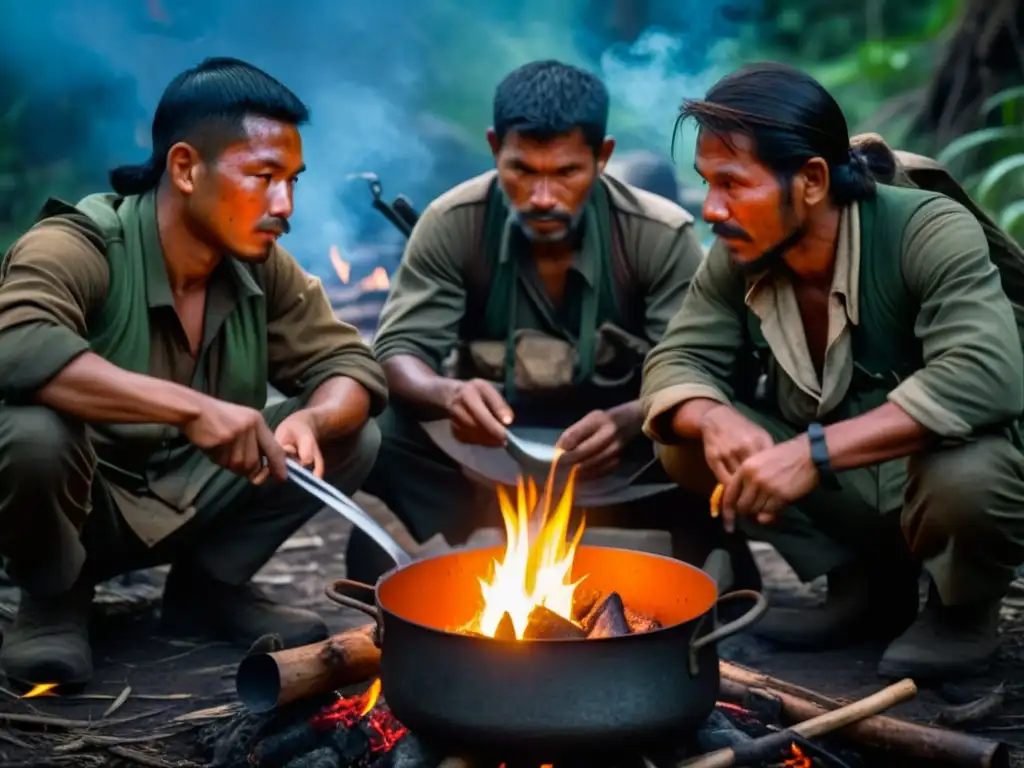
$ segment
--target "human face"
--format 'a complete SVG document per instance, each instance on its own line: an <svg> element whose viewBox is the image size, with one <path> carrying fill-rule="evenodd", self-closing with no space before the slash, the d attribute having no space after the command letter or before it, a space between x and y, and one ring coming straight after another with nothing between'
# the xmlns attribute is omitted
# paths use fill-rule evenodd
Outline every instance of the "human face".
<svg viewBox="0 0 1024 768"><path fill-rule="evenodd" d="M225 147L216 159L208 164L199 159L195 168L193 190L188 199L189 213L217 246L243 260L261 262L267 259L277 238L290 230L289 219L293 212L293 192L298 176L304 169L301 138L296 126L267 118L247 117L244 121L244 138Z"/></svg>
<svg viewBox="0 0 1024 768"><path fill-rule="evenodd" d="M757 158L752 138L734 133L726 140L710 131L701 130L698 137L695 167L707 186L707 193L703 208L703 217L711 226L712 232L727 246L734 261L747 272L763 271L782 259L787 251L803 237L807 227L793 204L793 198L782 185L776 175Z"/></svg>
<svg viewBox="0 0 1024 768"><path fill-rule="evenodd" d="M603 170L614 148L614 141L606 138L597 157L578 128L569 133L542 140L511 132L499 143L493 130L487 134L495 159L500 185L517 215L524 234L534 242L553 243L566 241L576 229L596 179Z"/></svg>

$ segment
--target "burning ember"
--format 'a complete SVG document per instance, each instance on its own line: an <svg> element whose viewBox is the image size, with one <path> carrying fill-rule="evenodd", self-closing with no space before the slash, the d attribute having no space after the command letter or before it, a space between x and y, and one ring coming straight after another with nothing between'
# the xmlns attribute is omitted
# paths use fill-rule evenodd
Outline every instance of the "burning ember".
<svg viewBox="0 0 1024 768"><path fill-rule="evenodd" d="M388 291L390 287L390 281L387 271L382 267L377 266L370 275L358 281L357 286L363 291ZM347 285L351 278L351 264L343 259L337 246L331 245L329 252L329 257L333 267L341 282Z"/></svg>
<svg viewBox="0 0 1024 768"><path fill-rule="evenodd" d="M315 729L326 730L342 727L351 729L365 719L365 723L369 738L369 748L371 752L389 752L399 740L408 733L407 729L394 718L389 709L377 707L381 691L381 682L378 677L362 695L340 699L314 717L310 722Z"/></svg>
<svg viewBox="0 0 1024 768"><path fill-rule="evenodd" d="M503 488L499 488L499 503L506 530L506 549L501 562L494 561L494 573L489 579L479 579L484 606L469 630L490 637L507 636L509 621L516 639L524 639L533 613L542 608L569 622L573 622L573 597L579 582L569 581L575 553L584 529L582 521L571 540L567 539L573 500L574 470L556 507L552 513L552 482L548 483L542 509L537 508L538 495L536 485L532 479L525 483L521 477L517 484L517 499L514 505ZM531 525L531 517L538 513L537 525Z"/></svg>
<svg viewBox="0 0 1024 768"><path fill-rule="evenodd" d="M53 691L58 687L58 683L44 683L36 685L22 696L21 698L33 698L41 696L54 696L58 695Z"/></svg>
<svg viewBox="0 0 1024 768"><path fill-rule="evenodd" d="M798 745L794 744L791 747L793 757L784 761L783 765L789 768L812 768L812 762L811 758L804 754Z"/></svg>

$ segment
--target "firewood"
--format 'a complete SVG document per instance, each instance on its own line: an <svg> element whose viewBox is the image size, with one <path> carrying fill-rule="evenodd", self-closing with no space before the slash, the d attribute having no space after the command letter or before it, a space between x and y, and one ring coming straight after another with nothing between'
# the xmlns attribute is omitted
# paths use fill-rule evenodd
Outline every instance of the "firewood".
<svg viewBox="0 0 1024 768"><path fill-rule="evenodd" d="M624 605L620 596L613 591L595 607L589 619L586 635L589 639L597 639L623 636L630 634L630 628L627 622Z"/></svg>
<svg viewBox="0 0 1024 768"><path fill-rule="evenodd" d="M576 588L573 598L573 620L577 622L582 622L585 617L590 613L601 599L603 594L600 590L592 589L587 589L582 585Z"/></svg>
<svg viewBox="0 0 1024 768"><path fill-rule="evenodd" d="M516 631L511 617L509 613L505 612L499 622L494 634L494 639L507 641L516 639Z"/></svg>
<svg viewBox="0 0 1024 768"><path fill-rule="evenodd" d="M579 626L543 606L537 606L530 613L526 629L524 633L524 639L536 640L581 639L586 637L585 631Z"/></svg>
<svg viewBox="0 0 1024 768"><path fill-rule="evenodd" d="M634 611L625 605L624 610L625 618L631 633L636 634L647 632L662 628L661 623L652 617Z"/></svg>

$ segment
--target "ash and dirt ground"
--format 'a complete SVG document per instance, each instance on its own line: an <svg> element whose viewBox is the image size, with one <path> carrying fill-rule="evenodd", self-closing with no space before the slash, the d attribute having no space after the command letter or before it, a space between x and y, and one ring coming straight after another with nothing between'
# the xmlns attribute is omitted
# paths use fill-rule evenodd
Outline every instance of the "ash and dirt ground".
<svg viewBox="0 0 1024 768"><path fill-rule="evenodd" d="M244 650L205 641L190 642L162 637L154 629L151 610L128 610L129 619L107 619L95 644L96 676L84 695L20 699L6 688L0 690L0 768L67 766L145 766L166 768L202 765L195 743L196 728L229 714L235 706L234 670ZM321 610L334 632L364 622L362 615L343 611L322 597L324 581L344 575L344 553L350 527L333 513L324 512L300 531L257 577L276 598ZM749 637L728 640L721 653L734 661L835 697L857 698L882 686L874 671L880 649L864 648L811 655L778 651ZM978 733L1016 745L1014 765L1024 767L1024 596L1018 596L1019 605L1004 609L1004 645L999 662L989 675L960 689L959 693L981 696L1004 682L1009 692L1007 703ZM803 587L772 550L756 549L770 595L785 595L787 599L812 599L816 589ZM934 691L922 690L917 698L892 711L896 715L928 722L947 703ZM119 591L134 594L139 605L153 604L165 573L159 569L134 576L134 584ZM38 724L12 722L19 714L80 721L40 731ZM17 599L15 590L0 588L0 629L9 623ZM361 495L363 506L383 519L393 519L377 500ZM81 726L83 720L92 724L88 731ZM114 604L124 608L120 596Z"/></svg>

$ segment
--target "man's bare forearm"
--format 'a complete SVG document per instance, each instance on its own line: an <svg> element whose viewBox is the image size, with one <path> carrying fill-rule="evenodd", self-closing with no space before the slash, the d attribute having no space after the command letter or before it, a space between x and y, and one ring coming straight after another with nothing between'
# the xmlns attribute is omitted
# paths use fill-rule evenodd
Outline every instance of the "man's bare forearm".
<svg viewBox="0 0 1024 768"><path fill-rule="evenodd" d="M683 403L675 412L671 420L671 430L677 437L692 439L699 439L702 435L702 422L707 413L719 407L730 407L716 400L708 398L694 398Z"/></svg>
<svg viewBox="0 0 1024 768"><path fill-rule="evenodd" d="M936 440L936 436L909 416L903 409L893 403L886 403L881 406L856 417L826 426L824 432L831 465L837 471L868 466L907 456L926 448Z"/></svg>
<svg viewBox="0 0 1024 768"><path fill-rule="evenodd" d="M371 397L366 388L353 379L339 376L327 380L320 384L310 397L304 410L313 420L314 428L318 437L324 439L343 437L354 432L363 426L369 418Z"/></svg>
<svg viewBox="0 0 1024 768"><path fill-rule="evenodd" d="M384 370L392 397L423 413L424 417L442 418L448 415L448 406L460 382L439 375L421 360L411 355L396 355L383 362L382 366Z"/></svg>
<svg viewBox="0 0 1024 768"><path fill-rule="evenodd" d="M204 395L189 388L160 379L123 370L93 352L85 352L67 365L35 395L38 403L87 422L132 423L151 423L181 426L197 418L201 413Z"/></svg>

